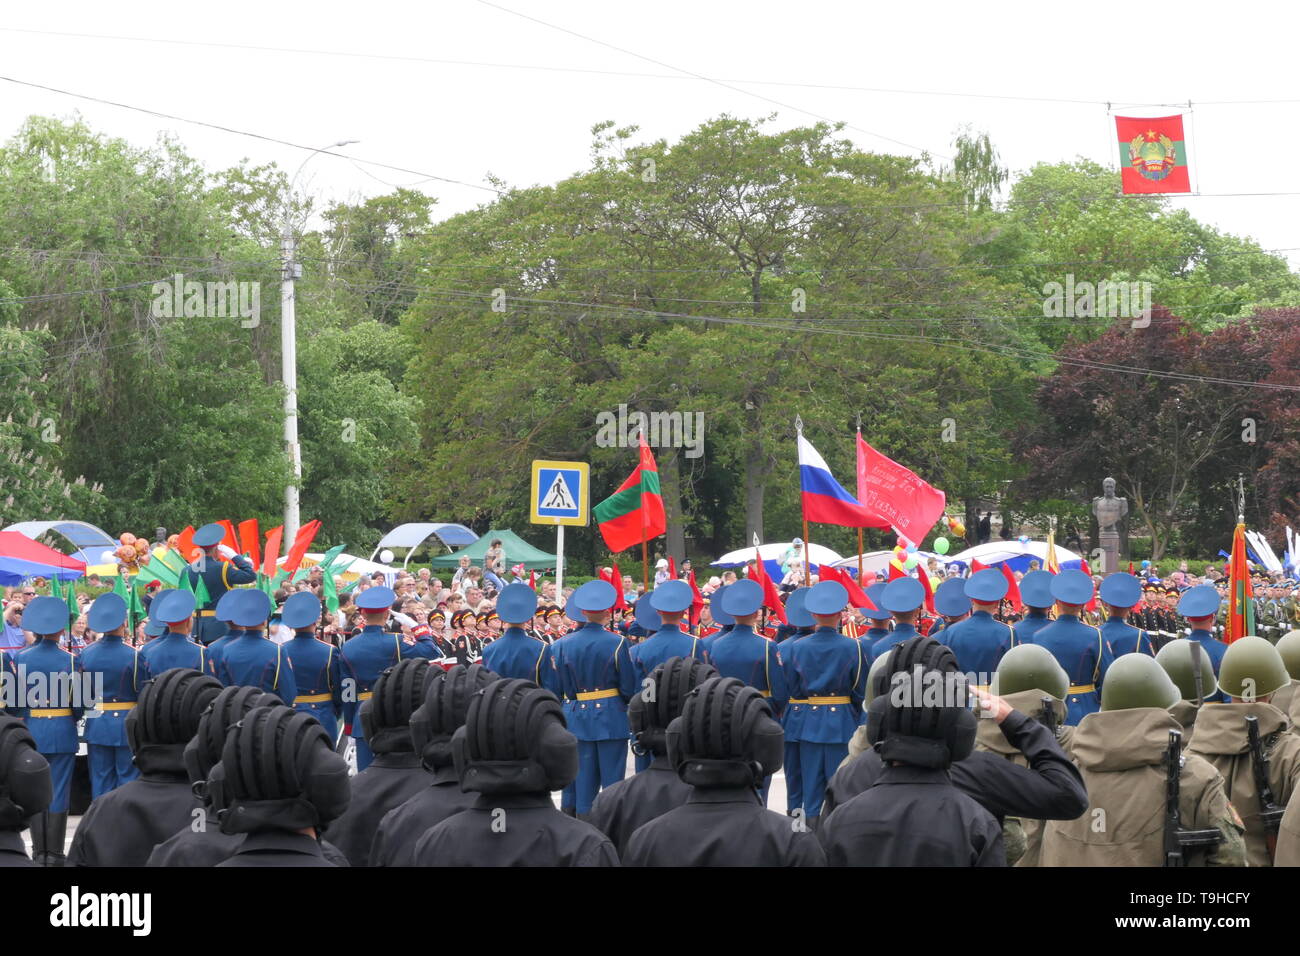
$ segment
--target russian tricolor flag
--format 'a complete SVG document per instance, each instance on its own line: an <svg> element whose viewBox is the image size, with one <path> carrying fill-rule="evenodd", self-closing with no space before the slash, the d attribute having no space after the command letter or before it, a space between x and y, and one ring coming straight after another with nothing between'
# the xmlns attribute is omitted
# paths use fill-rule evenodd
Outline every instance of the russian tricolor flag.
<svg viewBox="0 0 1300 956"><path fill-rule="evenodd" d="M834 479L822 457L800 433L797 437L803 512L806 521L850 527L889 528L889 522L866 509Z"/></svg>

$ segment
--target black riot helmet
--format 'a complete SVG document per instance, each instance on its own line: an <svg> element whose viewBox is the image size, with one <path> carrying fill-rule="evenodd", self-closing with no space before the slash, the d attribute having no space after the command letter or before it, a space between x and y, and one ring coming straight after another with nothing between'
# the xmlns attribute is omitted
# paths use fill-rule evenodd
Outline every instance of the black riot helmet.
<svg viewBox="0 0 1300 956"><path fill-rule="evenodd" d="M781 768L785 736L781 727L773 718L769 704L756 689L736 679L715 676L705 681L687 695L680 715L671 722L666 732L668 758L683 781L697 787L712 788L759 786L764 777Z"/></svg>
<svg viewBox="0 0 1300 956"><path fill-rule="evenodd" d="M222 684L215 678L190 668L173 668L146 682L140 691L136 706L129 711L125 720L125 733L137 767L143 772L158 771L180 771L184 769L183 754L184 747L196 733L201 715L222 690Z"/></svg>
<svg viewBox="0 0 1300 956"><path fill-rule="evenodd" d="M33 738L23 721L13 716L0 714L0 830L20 830L26 827L28 818L46 810L52 798L52 784L49 764L43 755L38 752Z"/></svg>
<svg viewBox="0 0 1300 956"><path fill-rule="evenodd" d="M375 754L413 752L409 724L412 715L424 701L426 685L433 669L428 660L423 658L408 658L400 661L383 672L374 685L372 697L362 703L359 711L362 728L367 744Z"/></svg>
<svg viewBox="0 0 1300 956"><path fill-rule="evenodd" d="M666 730L671 721L680 715L687 695L706 680L719 674L715 668L693 658L672 657L654 669L640 691L631 698L627 710L629 727L634 737L634 751L641 754L663 755L667 753Z"/></svg>
<svg viewBox="0 0 1300 956"><path fill-rule="evenodd" d="M273 706L280 703L280 698L252 686L235 685L223 689L201 715L195 735L186 746L184 752L185 767L195 794L206 800L207 796L206 781L213 769L220 761L228 730L248 712L259 706Z"/></svg>
<svg viewBox="0 0 1300 956"><path fill-rule="evenodd" d="M559 699L530 680L502 679L491 683L474 694L469 705L464 726L455 732L452 741L453 756L463 790L484 793L538 793L562 789L576 778L578 763L577 739L568 731Z"/></svg>
<svg viewBox="0 0 1300 956"><path fill-rule="evenodd" d="M465 722L471 698L478 691L501 678L478 663L467 666L457 664L444 671L439 667L431 667L423 702L412 714L409 723L409 731L414 751L420 755L424 767L429 771L453 765L451 737Z"/></svg>
<svg viewBox="0 0 1300 956"><path fill-rule="evenodd" d="M868 739L884 761L928 768L945 768L971 754L974 744L977 718L969 705L971 700L964 676L954 669L928 668L917 662L910 671L893 670L887 690L874 698L868 708L867 723Z"/></svg>
<svg viewBox="0 0 1300 956"><path fill-rule="evenodd" d="M221 763L209 775L209 797L219 816L221 831L228 834L247 833L267 829L300 830L309 827L319 828L345 813L351 797L347 762L334 751L325 730L313 716L279 704L251 709L228 732L222 751Z"/></svg>

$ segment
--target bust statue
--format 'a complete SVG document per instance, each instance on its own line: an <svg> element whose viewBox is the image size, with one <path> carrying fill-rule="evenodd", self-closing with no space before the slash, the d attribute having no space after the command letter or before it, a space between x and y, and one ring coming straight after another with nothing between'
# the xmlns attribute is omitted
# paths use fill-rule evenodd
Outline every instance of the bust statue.
<svg viewBox="0 0 1300 956"><path fill-rule="evenodd" d="M1119 533L1118 523L1128 514L1128 503L1126 498L1115 496L1116 483L1113 478L1107 477L1103 482L1103 495L1092 500L1092 512L1097 520L1100 534L1115 535Z"/></svg>

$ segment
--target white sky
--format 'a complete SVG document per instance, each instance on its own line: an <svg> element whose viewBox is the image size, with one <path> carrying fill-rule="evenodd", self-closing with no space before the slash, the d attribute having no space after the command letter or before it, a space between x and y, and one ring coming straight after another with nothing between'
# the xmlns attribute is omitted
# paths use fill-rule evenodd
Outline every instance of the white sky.
<svg viewBox="0 0 1300 956"><path fill-rule="evenodd" d="M874 133L945 154L963 122L988 131L1013 171L1081 155L1113 166L1119 149L1104 103L1199 103L1188 131L1194 184L1204 194L1300 192L1300 84L1295 66L1298 9L1280 1L1156 6L1131 2L1003 3L997 13L969 2L857 3L846 0L621 3L500 0L500 5L666 64L661 66L472 1L338 3L99 3L37 3L7 10L0 36L0 75L317 146L341 139L361 140L344 153L481 185L489 171L516 186L551 182L586 167L592 123L606 119L640 126L645 138L675 138L720 112L755 117L776 110L784 127L830 117L851 124L844 133L865 149L908 152ZM95 129L145 146L167 129L211 169L247 158L295 170L307 152L8 83L0 83L0 131L8 137L29 114L82 115ZM1175 201L1221 229L1248 236L1300 263L1300 196L1202 196ZM329 201L355 199L414 182L420 177L371 168L382 183L341 158L317 157L303 176L309 187ZM195 43L287 47L344 53L671 75L672 79L221 48ZM1079 99L1076 104L759 85L741 80ZM492 194L464 186L425 181L442 215L474 207ZM175 41L163 43L41 35L16 30L112 35ZM1128 115L1165 115L1177 109L1132 105ZM1289 100L1285 103L1211 105L1208 100ZM672 67L726 81L729 87L684 76Z"/></svg>

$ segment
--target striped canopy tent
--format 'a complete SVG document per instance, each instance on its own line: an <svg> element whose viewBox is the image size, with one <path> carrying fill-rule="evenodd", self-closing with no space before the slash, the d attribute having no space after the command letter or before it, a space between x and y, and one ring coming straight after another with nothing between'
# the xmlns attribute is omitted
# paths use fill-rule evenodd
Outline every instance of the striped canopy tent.
<svg viewBox="0 0 1300 956"><path fill-rule="evenodd" d="M71 580L84 576L86 568L85 563L46 546L17 531L0 531L0 585L16 585L36 577Z"/></svg>

